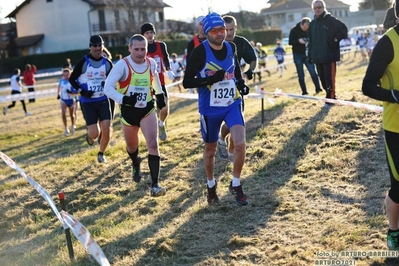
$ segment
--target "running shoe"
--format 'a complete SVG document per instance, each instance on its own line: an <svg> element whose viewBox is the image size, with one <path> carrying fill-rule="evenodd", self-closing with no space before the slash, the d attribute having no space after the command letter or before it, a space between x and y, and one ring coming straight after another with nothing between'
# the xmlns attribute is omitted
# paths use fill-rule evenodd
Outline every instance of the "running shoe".
<svg viewBox="0 0 399 266"><path fill-rule="evenodd" d="M166 195L166 189L162 187L161 188L158 184L153 187L152 186L151 192L151 196L156 197L162 196Z"/></svg>
<svg viewBox="0 0 399 266"><path fill-rule="evenodd" d="M236 187L232 187L232 181L229 186L229 190L231 194L233 194L235 197L236 203L240 206L244 206L248 204L247 197L244 193L241 185Z"/></svg>
<svg viewBox="0 0 399 266"><path fill-rule="evenodd" d="M97 158L99 163L106 163L107 161L105 155L103 154L98 153L98 154Z"/></svg>
<svg viewBox="0 0 399 266"><path fill-rule="evenodd" d="M387 243L389 250L399 250L399 232L390 232L390 230L388 230L387 237Z"/></svg>
<svg viewBox="0 0 399 266"><path fill-rule="evenodd" d="M33 114L31 112L27 112L26 111L25 116L31 116Z"/></svg>
<svg viewBox="0 0 399 266"><path fill-rule="evenodd" d="M3 112L4 115L6 115L8 111L8 107L4 107Z"/></svg>
<svg viewBox="0 0 399 266"><path fill-rule="evenodd" d="M138 156L137 159L137 163L135 164L133 164L133 168L132 173L134 182L139 183L141 181L142 175L141 171L141 167L140 165L142 160L141 157Z"/></svg>
<svg viewBox="0 0 399 266"><path fill-rule="evenodd" d="M64 136L68 136L70 133L69 129L67 127L64 132Z"/></svg>
<svg viewBox="0 0 399 266"><path fill-rule="evenodd" d="M73 135L75 132L76 126L71 126L70 130L70 134Z"/></svg>
<svg viewBox="0 0 399 266"><path fill-rule="evenodd" d="M165 126L161 126L157 127L159 128L159 139L163 141L164 141L168 138L167 137Z"/></svg>
<svg viewBox="0 0 399 266"><path fill-rule="evenodd" d="M220 159L228 160L229 159L227 147L227 142L226 142L223 144L219 142L219 139L218 142L218 155Z"/></svg>
<svg viewBox="0 0 399 266"><path fill-rule="evenodd" d="M207 199L209 205L217 204L219 201L219 199L216 193L217 186L217 182L215 179L215 186L214 186L211 188L210 189L207 184L207 191L208 192Z"/></svg>
<svg viewBox="0 0 399 266"><path fill-rule="evenodd" d="M85 136L87 142L89 146L93 146L94 142L94 140L89 137L87 132Z"/></svg>

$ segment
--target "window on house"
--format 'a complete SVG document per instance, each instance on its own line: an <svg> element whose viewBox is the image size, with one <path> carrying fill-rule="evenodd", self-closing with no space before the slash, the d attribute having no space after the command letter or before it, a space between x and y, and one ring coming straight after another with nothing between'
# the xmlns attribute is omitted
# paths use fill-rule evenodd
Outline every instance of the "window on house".
<svg viewBox="0 0 399 266"><path fill-rule="evenodd" d="M290 22L294 21L294 16L295 15L291 14L287 16L287 20Z"/></svg>
<svg viewBox="0 0 399 266"><path fill-rule="evenodd" d="M119 10L114 10L115 22L115 24L116 30L120 30L121 29L120 16Z"/></svg>
<svg viewBox="0 0 399 266"><path fill-rule="evenodd" d="M162 12L157 13L159 14L159 21L162 22L164 21L164 13Z"/></svg>
<svg viewBox="0 0 399 266"><path fill-rule="evenodd" d="M53 2L53 0L45 0L48 2Z"/></svg>
<svg viewBox="0 0 399 266"><path fill-rule="evenodd" d="M99 22L100 26L99 24L100 31L105 31L106 29L105 17L104 10L98 10L99 18Z"/></svg>
<svg viewBox="0 0 399 266"><path fill-rule="evenodd" d="M128 12L128 17L129 21L134 22L134 14L133 10L129 9Z"/></svg>

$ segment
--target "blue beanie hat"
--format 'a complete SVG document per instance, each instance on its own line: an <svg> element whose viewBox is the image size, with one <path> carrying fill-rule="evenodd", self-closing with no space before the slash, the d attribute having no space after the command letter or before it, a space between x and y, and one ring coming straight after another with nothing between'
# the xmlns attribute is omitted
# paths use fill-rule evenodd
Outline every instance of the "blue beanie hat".
<svg viewBox="0 0 399 266"><path fill-rule="evenodd" d="M221 26L225 27L225 23L222 17L218 14L214 12L213 12L209 14L203 19L203 27L205 35L207 35L210 30L216 27Z"/></svg>

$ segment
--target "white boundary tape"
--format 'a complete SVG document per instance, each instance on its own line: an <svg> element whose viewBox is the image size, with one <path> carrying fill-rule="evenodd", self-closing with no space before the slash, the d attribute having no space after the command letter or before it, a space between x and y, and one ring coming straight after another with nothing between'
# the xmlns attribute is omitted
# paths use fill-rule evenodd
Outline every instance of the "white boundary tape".
<svg viewBox="0 0 399 266"><path fill-rule="evenodd" d="M7 155L0 151L0 158L10 167L18 171L39 193L49 204L51 208L58 218L62 224L65 230L69 227L76 237L96 260L99 264L105 266L109 266L110 264L108 260L105 256L102 250L96 242L92 237L87 229L76 219L71 215L64 211L63 210L61 215L51 197L45 189L39 184L34 180L25 174L23 170L10 158Z"/></svg>
<svg viewBox="0 0 399 266"><path fill-rule="evenodd" d="M363 109L369 110L375 112L383 112L383 107L379 106L350 101L338 100L324 98L306 95L283 93L282 90L277 88L274 92L268 92L259 90L256 88L257 93L250 93L245 97L252 98L265 98L270 102L268 103L274 104L274 99L268 97L265 95L282 96L299 99L304 99L321 101L346 106L350 106ZM57 95L57 87L52 89L48 89L40 90L33 92L27 92L19 94L10 95L4 96L0 96L0 102L8 102L32 98L40 98ZM186 93L175 93L169 92L168 95L174 97L178 98L191 99L198 99L198 94ZM182 83L182 80L166 85L166 89L177 85L178 84ZM42 86L50 86L54 85L53 83L51 84L45 84Z"/></svg>
<svg viewBox="0 0 399 266"><path fill-rule="evenodd" d="M282 90L277 88L274 92L267 92L263 90L259 90L259 92L255 93L250 93L244 97L252 98L256 98L260 99L265 98L270 104L274 105L274 99L266 96L267 95L273 95L274 97L279 96L283 96L292 98L301 99L315 100L325 102L332 103L344 106L350 106L354 107L368 110L379 113L383 111L383 107L379 106L350 101L338 100L324 98L312 96L295 94L283 93ZM169 93L168 94L173 97L189 99L198 99L198 94L186 93ZM175 83L171 84L170 83L169 87L176 85L178 82Z"/></svg>

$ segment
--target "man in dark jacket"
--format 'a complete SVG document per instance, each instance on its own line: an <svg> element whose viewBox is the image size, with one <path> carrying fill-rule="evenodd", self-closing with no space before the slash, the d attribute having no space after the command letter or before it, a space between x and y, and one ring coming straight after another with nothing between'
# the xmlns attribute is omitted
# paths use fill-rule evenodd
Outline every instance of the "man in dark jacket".
<svg viewBox="0 0 399 266"><path fill-rule="evenodd" d="M305 77L303 65L305 65L307 68L315 86L315 90L316 94L322 91L316 71L313 63L308 62L307 58L308 54L307 53L308 35L307 31L311 20L309 17L305 17L291 29L289 36L289 43L292 47L293 57L297 72L298 76L298 80L302 91L302 95L308 95L308 94L305 82Z"/></svg>
<svg viewBox="0 0 399 266"><path fill-rule="evenodd" d="M345 24L327 12L325 2L322 0L314 0L312 3L312 7L315 15L313 20L311 21L309 29L309 61L315 63L316 67L323 89L326 90L326 98L336 99L335 86L336 66L336 62L340 60L340 49L339 42L343 39L347 38L348 30ZM326 103L326 107L330 107L330 104Z"/></svg>

